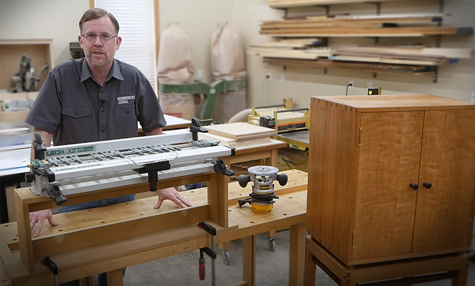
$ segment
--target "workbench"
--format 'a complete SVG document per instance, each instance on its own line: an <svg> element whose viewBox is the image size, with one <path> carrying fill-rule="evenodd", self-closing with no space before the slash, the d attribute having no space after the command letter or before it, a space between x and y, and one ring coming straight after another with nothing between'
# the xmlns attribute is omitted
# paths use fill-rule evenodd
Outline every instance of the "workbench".
<svg viewBox="0 0 475 286"><path fill-rule="evenodd" d="M198 249L211 245L211 236L195 226L197 221L205 220L217 228L216 244L242 238L243 242L243 281L238 285L255 285L255 235L263 232L290 226L291 237L290 242L289 285L303 285L304 248L306 211L306 193L307 173L299 171L291 170L285 172L290 179L286 186L275 186L275 192L280 198L271 212L267 214L255 214L250 206L237 207L237 200L246 197L248 190L241 188L237 182L228 183L225 188L218 187L223 181L223 176L216 174L197 175L193 177L159 181L159 187L163 187L196 180L208 180L208 187L180 193L194 206L186 209L180 209L173 203L166 200L159 210L153 209L157 197L149 197L121 204L55 215L58 226L52 227L46 223L40 236L28 242L23 238L30 236L27 208L22 208L22 204L32 210L51 205L51 199L35 197L28 188L17 189L17 206L24 215L17 223L9 223L0 225L1 232L0 251L2 262L0 273L8 275L9 279L4 285L53 285L53 274L39 262L45 256L49 256L58 265L59 271L57 278L59 283L107 272L112 285L122 285L122 270L127 267L149 261ZM105 197L112 192L116 195L146 191L148 186L146 184L100 191L94 194L95 198ZM84 195L67 198L75 203L84 200ZM25 267L24 259L34 262ZM226 198L224 210L221 201ZM30 250L25 253L20 250L25 248ZM18 225L21 232L17 232Z"/></svg>

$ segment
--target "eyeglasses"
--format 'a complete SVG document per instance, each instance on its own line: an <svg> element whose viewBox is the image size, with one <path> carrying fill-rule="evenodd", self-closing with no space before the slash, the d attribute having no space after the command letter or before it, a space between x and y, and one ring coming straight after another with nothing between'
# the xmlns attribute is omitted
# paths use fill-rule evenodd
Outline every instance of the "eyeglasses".
<svg viewBox="0 0 475 286"><path fill-rule="evenodd" d="M111 40L116 37L118 36L116 35L112 35L108 33L103 33L99 35L97 35L93 33L88 33L80 35L84 37L89 41L92 42L96 40L97 37L101 37L100 38L102 42L107 42Z"/></svg>

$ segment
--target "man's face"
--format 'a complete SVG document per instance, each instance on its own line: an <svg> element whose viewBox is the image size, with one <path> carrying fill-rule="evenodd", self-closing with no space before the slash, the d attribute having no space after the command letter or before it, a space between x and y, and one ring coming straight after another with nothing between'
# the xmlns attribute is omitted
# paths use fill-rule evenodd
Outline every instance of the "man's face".
<svg viewBox="0 0 475 286"><path fill-rule="evenodd" d="M84 51L88 63L91 67L110 67L116 51L120 46L121 38L117 36L114 26L110 19L107 15L100 18L89 21L84 23L82 33L78 38L81 47Z"/></svg>

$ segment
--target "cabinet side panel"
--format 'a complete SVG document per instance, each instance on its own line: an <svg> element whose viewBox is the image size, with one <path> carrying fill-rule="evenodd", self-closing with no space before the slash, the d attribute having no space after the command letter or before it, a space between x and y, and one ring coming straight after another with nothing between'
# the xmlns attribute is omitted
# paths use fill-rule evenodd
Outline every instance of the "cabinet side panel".
<svg viewBox="0 0 475 286"><path fill-rule="evenodd" d="M425 111L420 180L421 186L418 193L413 252L418 253L432 251L456 252L470 249L472 233L475 202L475 109L467 110L437 111ZM430 189L423 186L424 181L432 184Z"/></svg>
<svg viewBox="0 0 475 286"><path fill-rule="evenodd" d="M418 183L420 153L423 123L423 111L408 112L363 113L361 117L361 145L359 154L358 175L355 221L355 241L353 251L353 261L364 260L402 255L411 253L412 247L413 230L417 191L410 188L409 183Z"/></svg>
<svg viewBox="0 0 475 286"><path fill-rule="evenodd" d="M357 113L355 109L343 105L339 105L320 99L312 99L311 112L311 123L309 157L307 216L307 229L310 234L325 247L342 261L346 263L348 259L349 251L352 241L352 235L351 231L353 220L355 196L357 135L356 128Z"/></svg>

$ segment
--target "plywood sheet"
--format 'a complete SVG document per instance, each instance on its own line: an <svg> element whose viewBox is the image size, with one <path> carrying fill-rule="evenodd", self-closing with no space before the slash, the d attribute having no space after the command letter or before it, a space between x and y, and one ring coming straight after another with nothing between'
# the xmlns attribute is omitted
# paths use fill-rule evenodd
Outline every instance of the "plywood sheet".
<svg viewBox="0 0 475 286"><path fill-rule="evenodd" d="M208 130L210 134L221 136L228 138L234 139L235 141L239 141L258 138L263 137L268 137L277 135L277 132L273 129L268 128L254 125L246 123L238 122L240 123L234 123L215 125L205 126L204 128Z"/></svg>

